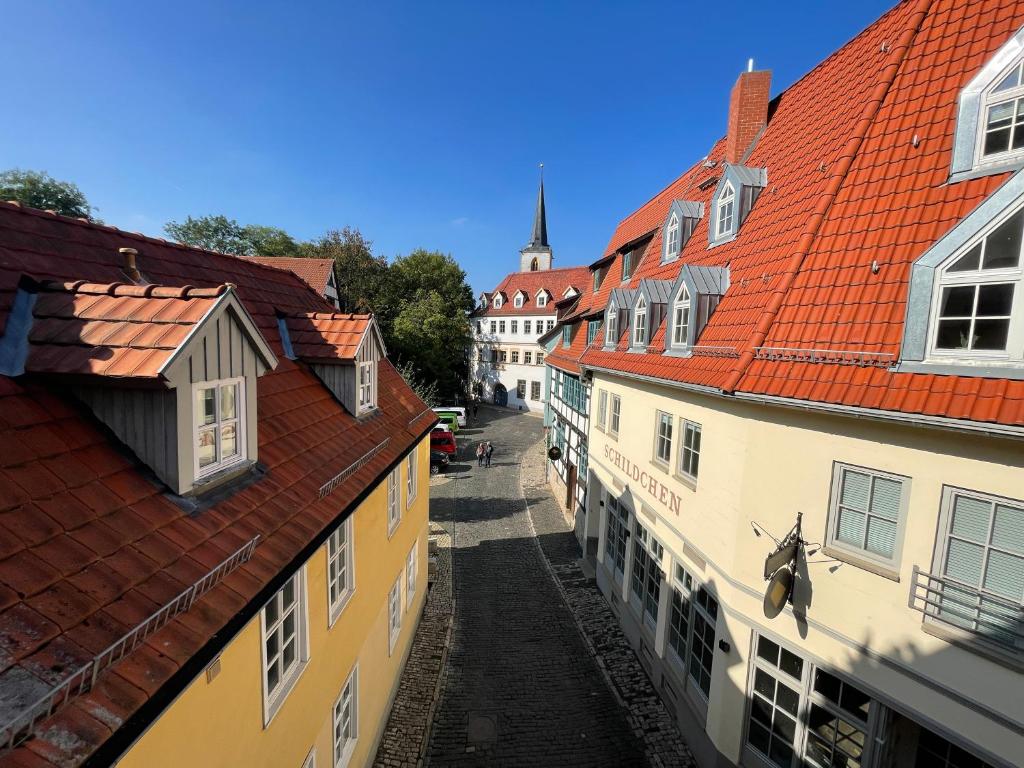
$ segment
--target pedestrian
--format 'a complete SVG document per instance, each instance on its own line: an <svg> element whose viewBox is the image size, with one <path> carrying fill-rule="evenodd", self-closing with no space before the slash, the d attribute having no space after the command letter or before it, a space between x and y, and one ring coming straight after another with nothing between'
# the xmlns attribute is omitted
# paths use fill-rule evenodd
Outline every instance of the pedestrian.
<svg viewBox="0 0 1024 768"><path fill-rule="evenodd" d="M483 466L486 450L485 444L481 441L478 445L476 450L476 454L478 461L478 467Z"/></svg>
<svg viewBox="0 0 1024 768"><path fill-rule="evenodd" d="M478 401L474 400L473 402L472 409L472 413L474 420L476 420L478 412L478 408L479 406Z"/></svg>
<svg viewBox="0 0 1024 768"><path fill-rule="evenodd" d="M491 458L494 450L493 446L489 440L486 444L485 455L485 467L490 467L491 463Z"/></svg>

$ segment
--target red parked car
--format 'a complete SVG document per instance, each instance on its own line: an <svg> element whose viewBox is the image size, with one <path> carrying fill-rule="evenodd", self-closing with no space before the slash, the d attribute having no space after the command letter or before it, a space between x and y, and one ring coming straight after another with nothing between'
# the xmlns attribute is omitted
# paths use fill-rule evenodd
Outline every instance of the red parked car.
<svg viewBox="0 0 1024 768"><path fill-rule="evenodd" d="M432 431L430 439L431 450L442 452L454 458L457 453L457 445L454 434L450 432Z"/></svg>

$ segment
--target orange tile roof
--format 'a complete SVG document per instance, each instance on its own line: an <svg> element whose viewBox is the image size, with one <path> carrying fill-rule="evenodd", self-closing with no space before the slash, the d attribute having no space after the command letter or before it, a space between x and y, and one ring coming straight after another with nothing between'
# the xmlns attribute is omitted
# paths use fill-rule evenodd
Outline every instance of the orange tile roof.
<svg viewBox="0 0 1024 768"><path fill-rule="evenodd" d="M292 346L295 356L301 359L336 359L351 360L355 358L359 346L372 324L372 315L318 312L286 317L286 321Z"/></svg>
<svg viewBox="0 0 1024 768"><path fill-rule="evenodd" d="M324 294L334 267L334 259L290 257L244 257L248 260L270 267L289 270L305 282L320 295Z"/></svg>
<svg viewBox="0 0 1024 768"><path fill-rule="evenodd" d="M84 282L29 281L29 287L36 295L32 310L33 321L28 334L29 347L24 370L31 373L89 374L112 377L155 378L169 359L188 337L193 329L212 309L229 289L227 284L213 288L142 286L118 283L98 284Z"/></svg>
<svg viewBox="0 0 1024 768"><path fill-rule="evenodd" d="M192 680L289 575L289 567L308 556L430 428L435 418L386 360L379 366L379 414L360 421L349 415L305 363L284 358L277 316L330 313L332 308L292 273L248 261L0 202L0 333L8 325L15 294L25 278L57 281L39 298L56 302L49 314L58 318L70 304L93 307L101 317L148 317L148 312L193 321L200 305L235 282L237 296L278 358L278 366L257 380L259 461L266 474L224 499L194 514L179 506L141 463L63 388L35 375L0 379L0 688L31 696L60 682L257 534L262 538L251 559L99 677L96 685L40 724L32 738L0 758L0 765L73 766L83 763L108 764ZM130 308L135 287L91 288L80 279L105 287L124 280L121 246L137 248L139 270L157 285L143 307ZM326 495L320 488L385 440L387 445Z"/></svg>
<svg viewBox="0 0 1024 768"><path fill-rule="evenodd" d="M556 269L509 273L493 292L488 293L489 301L486 309L478 308L473 314L477 317L511 315L556 315L555 303L563 297L563 293L571 286L582 293L590 283L590 273L588 267L565 267ZM547 304L543 307L536 306L536 295L543 288L550 294ZM504 302L502 308L494 308L489 300L498 292L504 294ZM514 305L514 297L521 289L526 295L523 307L517 309Z"/></svg>
<svg viewBox="0 0 1024 768"><path fill-rule="evenodd" d="M615 256L600 292L585 295L572 313L572 319L603 311L621 268L619 252L625 244L649 236L648 253L627 285L635 288L642 279L675 279L682 263L729 267L731 285L703 331L694 355L688 358L588 349L581 357L585 365L736 392L745 392L920 414L1024 426L1024 381L1003 381L994 394L991 379L892 372L881 361L895 359L900 350L911 264L1007 179L1007 173L947 185L958 93L990 57L1024 24L1024 5L1006 0L982 4L959 0L905 0L773 100L769 125L744 163L767 170L768 184L734 241L708 248L706 213L675 263L660 265L661 229L673 199L702 201L707 211L716 184L701 184L720 175L723 141L668 187L618 225L604 256ZM809 362L767 357L759 348L838 349L859 354L867 367L852 373L848 361ZM948 394L938 398L914 395L937 385ZM878 260L877 275L869 266Z"/></svg>

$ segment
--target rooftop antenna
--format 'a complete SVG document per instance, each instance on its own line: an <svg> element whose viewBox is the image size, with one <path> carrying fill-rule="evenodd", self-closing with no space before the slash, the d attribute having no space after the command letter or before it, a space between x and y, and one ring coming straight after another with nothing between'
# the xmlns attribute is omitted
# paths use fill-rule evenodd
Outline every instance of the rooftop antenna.
<svg viewBox="0 0 1024 768"><path fill-rule="evenodd" d="M749 57L748 61L747 72L752 72L754 67L754 59Z"/></svg>

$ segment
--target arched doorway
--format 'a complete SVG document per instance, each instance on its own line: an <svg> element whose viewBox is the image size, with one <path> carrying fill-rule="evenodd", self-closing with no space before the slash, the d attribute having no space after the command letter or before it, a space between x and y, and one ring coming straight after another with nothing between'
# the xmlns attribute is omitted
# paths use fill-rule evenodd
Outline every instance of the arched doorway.
<svg viewBox="0 0 1024 768"><path fill-rule="evenodd" d="M502 383L496 383L494 389L494 404L502 407L507 406L508 398L507 388Z"/></svg>

